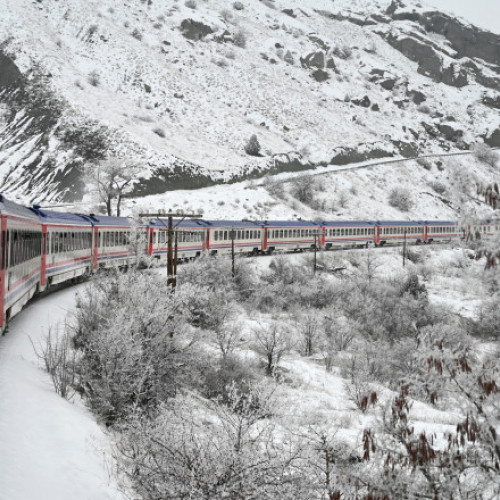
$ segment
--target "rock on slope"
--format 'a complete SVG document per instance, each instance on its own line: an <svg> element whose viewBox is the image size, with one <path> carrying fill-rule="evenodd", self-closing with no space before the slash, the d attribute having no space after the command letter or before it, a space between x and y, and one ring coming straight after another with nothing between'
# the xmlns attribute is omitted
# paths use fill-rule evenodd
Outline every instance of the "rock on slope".
<svg viewBox="0 0 500 500"><path fill-rule="evenodd" d="M141 164L143 174L134 187L137 196L182 187L196 187L286 170L299 170L332 163L343 164L368 158L465 149L481 138L493 145L499 145L500 65L498 47L500 36L485 32L444 14L410 3L368 0L270 0L229 3L223 0L190 0L165 3L158 0L3 0L4 14L0 20L0 170L2 192L30 200L80 200L85 190L84 175L89 165L110 156ZM256 134L262 147L260 157L247 156L243 147L252 134Z"/></svg>

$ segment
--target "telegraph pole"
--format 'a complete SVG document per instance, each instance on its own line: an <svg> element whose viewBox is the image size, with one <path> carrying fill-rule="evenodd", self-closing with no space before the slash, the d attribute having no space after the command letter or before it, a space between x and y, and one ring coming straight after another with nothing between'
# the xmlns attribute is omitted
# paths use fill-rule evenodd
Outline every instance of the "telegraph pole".
<svg viewBox="0 0 500 500"><path fill-rule="evenodd" d="M201 214L187 214L182 212L176 213L159 211L158 213L142 213L138 216L148 218L154 218L167 229L167 283L175 291L176 284L177 252L177 233L175 239L175 263L174 260L174 232L173 217L179 217L180 219L175 228L186 218L201 218ZM167 218L167 225L165 225L161 218Z"/></svg>
<svg viewBox="0 0 500 500"><path fill-rule="evenodd" d="M405 267L406 263L406 257L407 251L406 253L407 239L407 231L405 228L404 233L403 250L403 267Z"/></svg>
<svg viewBox="0 0 500 500"><path fill-rule="evenodd" d="M314 254L314 274L316 274L317 268L317 252L320 242L321 231L317 230L315 234Z"/></svg>
<svg viewBox="0 0 500 500"><path fill-rule="evenodd" d="M234 281L235 275L235 231L233 227L230 232L231 240L231 249L232 269L232 277Z"/></svg>

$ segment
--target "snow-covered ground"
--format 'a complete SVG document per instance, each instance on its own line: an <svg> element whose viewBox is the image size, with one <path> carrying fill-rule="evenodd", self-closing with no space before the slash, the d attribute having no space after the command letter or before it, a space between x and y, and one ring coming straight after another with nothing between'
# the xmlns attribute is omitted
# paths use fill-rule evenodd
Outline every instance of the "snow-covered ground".
<svg viewBox="0 0 500 500"><path fill-rule="evenodd" d="M109 457L105 459L102 450L109 447L109 440L90 413L79 404L69 402L56 394L48 374L41 369L40 362L33 349L32 342L36 345L46 336L49 328L62 327L67 314L75 307L75 295L80 286L56 292L34 302L12 321L5 337L0 338L0 500L118 500L124 498L112 480L109 471L112 467Z"/></svg>
<svg viewBox="0 0 500 500"><path fill-rule="evenodd" d="M33 347L39 345L51 327L53 332L63 327L66 318L75 307L75 295L85 284L54 292L33 302L12 321L5 337L0 338L0 500L123 500L128 497L117 488L113 474L115 470L110 453L111 440L77 398L72 403L56 395L49 377L42 369ZM289 374L294 383L282 386L281 395L290 411L290 417L303 422L312 417L335 423L338 427L338 437L354 445L362 429L376 421L376 412L361 413L349 399L338 366L329 374L319 359L306 359L293 352L280 364ZM462 249L435 246L411 248L421 253L429 274L425 281L431 300L445 304L458 314L474 317L476 301L481 297L481 279L483 263L467 260ZM348 263L351 258L363 259L369 251L374 257L378 276L393 276L424 269L409 262L406 270L401 267L401 248L390 248L368 250L329 252L325 255L348 266L345 278L359 271ZM423 402L414 402L411 413L412 421L418 429L439 433L452 431L463 415L433 408ZM268 268L273 257L254 258L253 263L260 272ZM381 403L390 400L395 393L377 383ZM304 253L285 256L295 261L303 259ZM251 329L251 320L247 317L247 326Z"/></svg>

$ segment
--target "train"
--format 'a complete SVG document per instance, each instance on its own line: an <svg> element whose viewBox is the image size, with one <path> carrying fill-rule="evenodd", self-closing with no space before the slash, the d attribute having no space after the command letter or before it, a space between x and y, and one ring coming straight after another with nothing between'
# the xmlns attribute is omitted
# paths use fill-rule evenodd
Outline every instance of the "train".
<svg viewBox="0 0 500 500"><path fill-rule="evenodd" d="M0 332L4 332L9 321L33 296L61 283L91 275L103 268L132 266L143 256L162 261L167 260L169 232L167 218L146 216L139 224L131 218L54 211L37 205L27 207L8 200L0 193ZM500 221L485 221L464 227L455 221L308 221L268 221L187 219L181 215L173 220L175 257L179 261L195 258L204 254L213 255L235 252L253 255L283 251L296 251L353 247L383 246L388 244L445 242L453 239L494 235L500 231Z"/></svg>

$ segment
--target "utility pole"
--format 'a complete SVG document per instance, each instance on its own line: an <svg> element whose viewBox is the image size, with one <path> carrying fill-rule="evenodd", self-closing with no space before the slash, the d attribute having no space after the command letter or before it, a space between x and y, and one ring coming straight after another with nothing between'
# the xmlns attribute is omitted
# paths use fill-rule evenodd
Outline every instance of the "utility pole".
<svg viewBox="0 0 500 500"><path fill-rule="evenodd" d="M321 231L317 230L315 234L314 254L314 274L316 274L317 268L317 252L320 242Z"/></svg>
<svg viewBox="0 0 500 500"><path fill-rule="evenodd" d="M182 212L176 213L160 211L157 213L142 213L138 215L141 217L150 218L154 218L167 229L167 284L172 287L172 290L175 290L176 284L177 254L177 234L175 240L175 263L174 260L174 232L173 217L179 217L180 219L175 228L186 218L192 218L197 219L201 218L201 214L186 214ZM167 217L167 225L165 225L161 218Z"/></svg>
<svg viewBox="0 0 500 500"><path fill-rule="evenodd" d="M234 281L235 275L235 231L233 227L230 232L231 242L231 249L232 269L232 277Z"/></svg>
<svg viewBox="0 0 500 500"><path fill-rule="evenodd" d="M405 228L404 233L403 250L403 267L405 267L406 263L406 257L407 251L406 253L407 239L407 231Z"/></svg>

